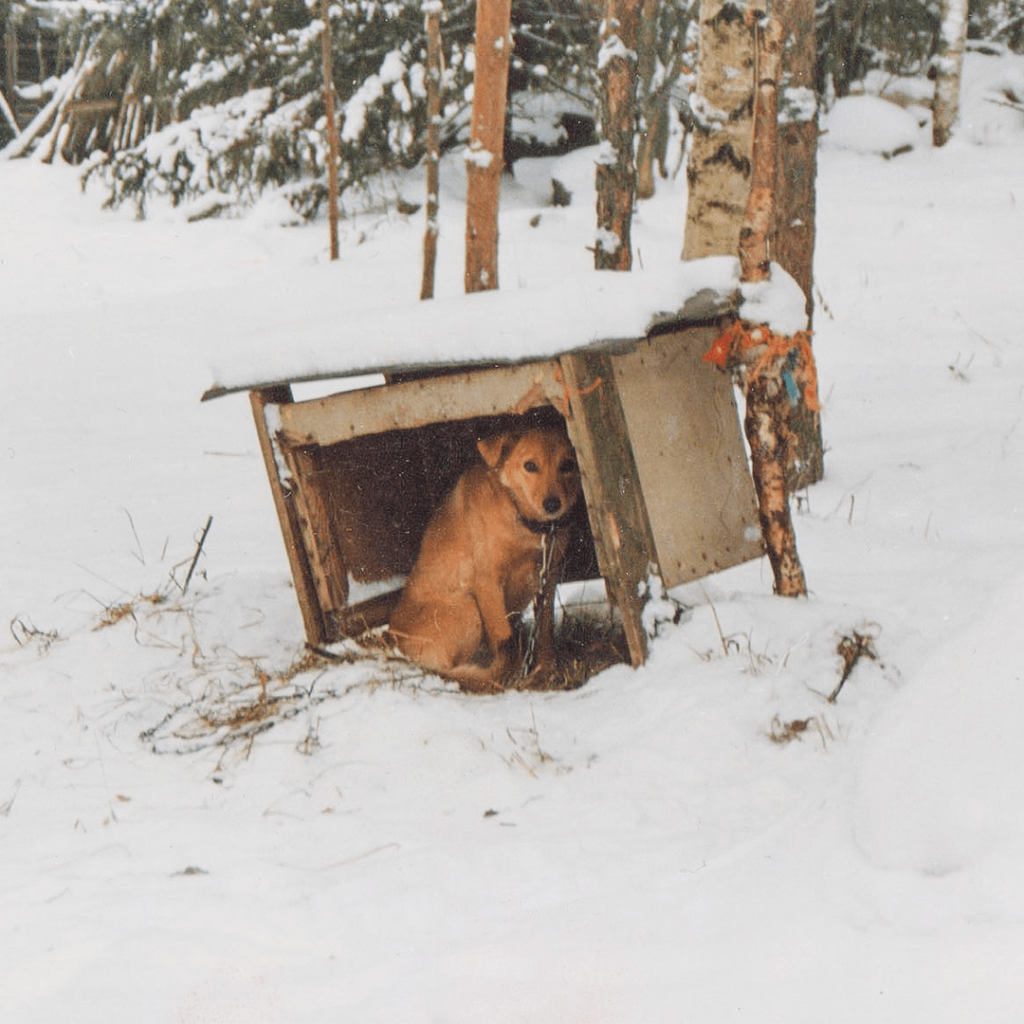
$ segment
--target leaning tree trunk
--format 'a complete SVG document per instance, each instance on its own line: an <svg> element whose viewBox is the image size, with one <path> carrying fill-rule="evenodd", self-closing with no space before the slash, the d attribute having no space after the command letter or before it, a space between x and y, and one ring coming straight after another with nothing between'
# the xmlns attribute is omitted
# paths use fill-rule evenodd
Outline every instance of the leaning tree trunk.
<svg viewBox="0 0 1024 1024"><path fill-rule="evenodd" d="M695 127L687 172L689 191L683 254L684 260L714 255L734 255L737 251L739 232L750 188L752 121L751 88L755 62L752 34L744 19L744 10L729 0L701 0L700 9L698 81L696 92L690 99Z"/></svg>
<svg viewBox="0 0 1024 1024"><path fill-rule="evenodd" d="M934 62L935 76L935 89L933 103L933 143L937 148L945 145L951 137L958 118L961 73L968 21L968 0L944 0L941 6L942 16L937 55Z"/></svg>
<svg viewBox="0 0 1024 1024"><path fill-rule="evenodd" d="M498 214L500 183L503 166L503 148L507 86L511 46L510 30L511 0L478 0L476 15L474 89L470 144L466 155L467 169L467 205L465 291L469 293L498 288Z"/></svg>
<svg viewBox="0 0 1024 1024"><path fill-rule="evenodd" d="M443 8L442 0L431 0L425 4L425 31L427 42L426 98L428 116L426 142L426 197L425 210L426 222L423 247L423 261L420 299L433 298L439 225L439 177L442 57L441 52L440 19Z"/></svg>
<svg viewBox="0 0 1024 1024"><path fill-rule="evenodd" d="M774 11L786 31L780 104L775 223L773 259L795 279L803 291L809 329L813 318L813 260L816 225L816 159L818 128L817 103L815 91L815 0L775 0ZM789 408L788 424L790 435L787 480L791 494L821 480L824 473L820 412L800 403Z"/></svg>
<svg viewBox="0 0 1024 1024"><path fill-rule="evenodd" d="M595 269L630 270L632 265L631 222L635 190L635 172L633 150L636 116L636 57L638 20L642 0L607 0L598 64L600 81L601 126L603 141L596 172L597 210L597 236L595 248Z"/></svg>

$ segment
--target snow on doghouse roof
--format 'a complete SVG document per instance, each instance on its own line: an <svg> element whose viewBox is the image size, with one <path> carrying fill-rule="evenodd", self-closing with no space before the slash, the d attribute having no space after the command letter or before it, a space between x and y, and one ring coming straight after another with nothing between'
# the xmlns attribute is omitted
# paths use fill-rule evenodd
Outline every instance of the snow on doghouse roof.
<svg viewBox="0 0 1024 1024"><path fill-rule="evenodd" d="M740 285L738 259L726 256L677 263L663 268L622 273L599 271L561 279L555 284L539 288L489 291L466 296L404 304L351 315L318 312L317 316L295 317L248 337L228 361L214 367L214 383L203 398L275 384L450 365L507 364L548 357L587 346L643 337L653 328L673 321L702 319L735 305L736 293L741 295L740 311L746 320L769 324L776 333L791 335L807 327L803 294L794 280L775 264L770 282Z"/></svg>

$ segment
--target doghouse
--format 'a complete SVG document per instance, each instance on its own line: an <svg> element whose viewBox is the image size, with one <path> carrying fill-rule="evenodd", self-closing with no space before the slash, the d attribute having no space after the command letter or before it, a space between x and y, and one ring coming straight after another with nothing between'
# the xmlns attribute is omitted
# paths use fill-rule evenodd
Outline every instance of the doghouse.
<svg viewBox="0 0 1024 1024"><path fill-rule="evenodd" d="M476 452L475 439L497 416L563 416L578 457L583 492L578 537L567 567L567 579L602 578L621 615L633 665L644 662L647 651L641 616L647 582L653 573L668 588L758 557L762 552L755 501L730 380L701 360L736 304L734 262L728 260L711 275L676 270L663 274L596 274L560 292L492 292L352 318L331 325L337 348L288 370L279 344L261 383L223 372L204 398L247 389L309 643L322 646L386 623L414 561L427 520ZM379 373L376 384L297 401L292 386L312 379L353 377L371 372Z"/></svg>

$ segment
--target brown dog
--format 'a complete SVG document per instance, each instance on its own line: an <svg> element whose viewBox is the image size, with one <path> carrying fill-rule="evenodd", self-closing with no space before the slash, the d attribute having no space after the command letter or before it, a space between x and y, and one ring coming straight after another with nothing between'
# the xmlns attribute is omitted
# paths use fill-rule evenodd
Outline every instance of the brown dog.
<svg viewBox="0 0 1024 1024"><path fill-rule="evenodd" d="M534 427L519 433L507 432L477 442L484 461L465 472L427 526L418 558L391 621L391 632L401 652L420 665L457 681L464 690L495 693L509 683L517 661L511 650L512 618L537 597L534 679L554 668L553 599L569 533L564 521L579 497L580 483L575 454L563 429Z"/></svg>

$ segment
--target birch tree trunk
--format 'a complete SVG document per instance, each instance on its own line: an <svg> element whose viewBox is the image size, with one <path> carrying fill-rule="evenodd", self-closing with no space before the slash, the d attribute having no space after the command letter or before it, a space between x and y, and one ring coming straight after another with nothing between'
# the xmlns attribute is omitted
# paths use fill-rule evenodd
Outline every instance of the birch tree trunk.
<svg viewBox="0 0 1024 1024"><path fill-rule="evenodd" d="M596 171L597 211L597 236L595 248L595 269L630 270L632 265L631 220L635 193L635 174L633 144L636 122L636 93L637 33L641 0L607 0L598 64L601 87L600 91L602 144Z"/></svg>
<svg viewBox="0 0 1024 1024"><path fill-rule="evenodd" d="M476 7L474 91L470 144L466 155L467 171L467 199L465 291L469 293L498 288L498 215L500 182L503 165L503 147L507 84L511 50L510 28L511 0L478 0Z"/></svg>
<svg viewBox="0 0 1024 1024"><path fill-rule="evenodd" d="M752 31L745 22L745 8L727 0L701 0L697 89L690 101L695 124L688 167L689 194L682 258L686 260L714 255L733 255L737 252L740 228L750 189L752 122L752 84L755 64Z"/></svg>
<svg viewBox="0 0 1024 1024"><path fill-rule="evenodd" d="M426 94L428 119L426 145L426 195L425 212L426 222L423 247L423 261L420 299L425 300L433 297L434 289L438 233L439 195L439 176L442 60L441 51L440 23L443 6L442 0L431 0L425 6L425 29L427 47Z"/></svg>
<svg viewBox="0 0 1024 1024"><path fill-rule="evenodd" d="M781 406L786 400L785 390L778 381L761 378L748 381L744 427L751 453L751 468L757 490L759 518L766 552L773 571L775 593L781 596L805 596L807 592L805 577L797 550L785 478L785 432L780 415Z"/></svg>
<svg viewBox="0 0 1024 1024"><path fill-rule="evenodd" d="M775 227L773 257L799 284L804 294L809 329L813 318L813 261L816 227L816 159L818 128L817 101L815 91L815 0L774 0L775 16L783 23L786 35L783 53L782 87L780 92ZM820 412L800 403L789 409L787 418L790 435L787 476L790 494L823 479L824 470Z"/></svg>
<svg viewBox="0 0 1024 1024"><path fill-rule="evenodd" d="M751 469L757 495L760 521L765 548L773 571L775 593L784 596L804 596L808 591L797 549L789 503L786 476L788 462L789 434L786 422L788 395L777 366L778 355L745 367L746 403L745 430L751 454ZM757 79L755 87L751 185L739 239L741 280L747 282L767 281L770 276L770 236L774 220L777 176L778 97L784 29L781 21L773 17L755 31L757 51Z"/></svg>
<svg viewBox="0 0 1024 1024"><path fill-rule="evenodd" d="M935 90L933 102L933 145L940 148L949 141L958 120L961 73L968 21L968 0L943 0L941 5L942 17L937 55L934 62L935 74Z"/></svg>

